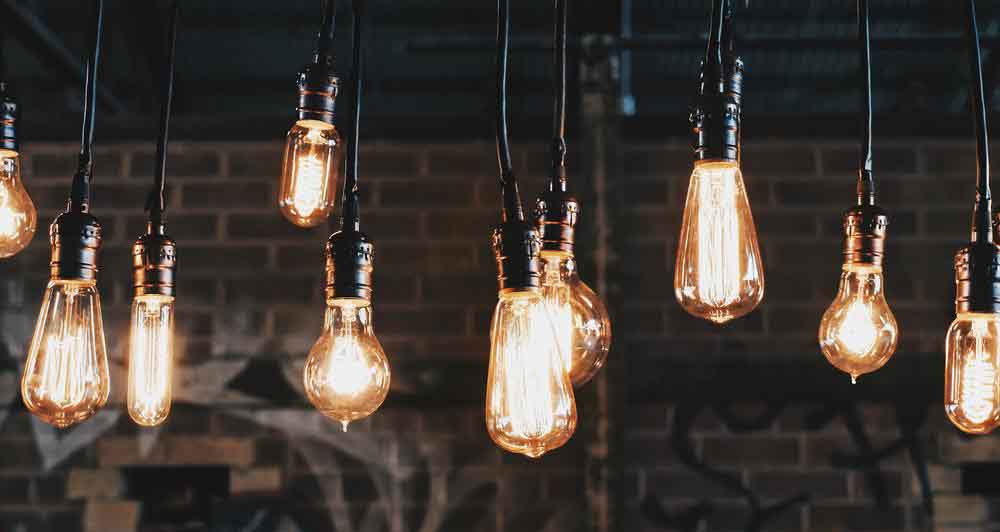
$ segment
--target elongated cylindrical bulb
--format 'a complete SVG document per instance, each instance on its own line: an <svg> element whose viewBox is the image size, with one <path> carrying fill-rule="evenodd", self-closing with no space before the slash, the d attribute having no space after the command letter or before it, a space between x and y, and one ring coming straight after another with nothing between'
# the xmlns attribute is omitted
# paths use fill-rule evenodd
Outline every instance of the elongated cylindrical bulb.
<svg viewBox="0 0 1000 532"><path fill-rule="evenodd" d="M589 381L605 364L611 344L611 323L606 307L603 302L591 288L580 280L573 255L565 252L543 251L542 288L544 298L549 307L560 350L565 358L566 369L574 386L579 386Z"/></svg>
<svg viewBox="0 0 1000 532"><path fill-rule="evenodd" d="M990 433L1000 422L1000 341L1000 314L964 312L958 315L949 328L946 340L945 381L945 408L947 416L962 431L974 434Z"/></svg>
<svg viewBox="0 0 1000 532"><path fill-rule="evenodd" d="M323 333L310 351L304 370L304 387L310 402L323 414L340 422L345 432L351 421L367 417L379 408L388 394L391 376L387 357L373 330L372 319L372 307L369 301L357 298L333 298L328 300Z"/></svg>
<svg viewBox="0 0 1000 532"><path fill-rule="evenodd" d="M534 458L565 444L575 431L577 416L573 388L566 370L566 361L561 352L548 306L538 289L502 291L492 319L491 334L491 354L486 395L486 420L488 432L495 443L504 449Z"/></svg>
<svg viewBox="0 0 1000 532"><path fill-rule="evenodd" d="M110 381L99 295L94 281L53 279L48 284L30 346L21 384L22 398L28 410L44 421L60 428L65 428L89 418L107 402L110 389Z"/></svg>
<svg viewBox="0 0 1000 532"><path fill-rule="evenodd" d="M300 120L292 127L287 136L279 196L279 206L284 216L293 223L301 227L315 227L327 219L334 206L340 186L342 157L340 137L333 125L317 120Z"/></svg>
<svg viewBox="0 0 1000 532"><path fill-rule="evenodd" d="M674 285L676 298L684 309L691 314L717 323L723 323L751 312L762 300L764 293L764 275L754 222L739 166L736 162L703 161L696 164L690 181L682 223L676 263Z"/></svg>
<svg viewBox="0 0 1000 532"><path fill-rule="evenodd" d="M850 375L853 382L860 375L872 372L882 367L894 353L898 340L898 328L896 320L885 299L883 271L881 266L860 264L845 264L841 275L838 294L823 316L819 330L819 342L822 352L832 365Z"/></svg>
<svg viewBox="0 0 1000 532"><path fill-rule="evenodd" d="M14 255L24 249L31 241L35 233L37 222L37 212L33 203L23 185L21 178L19 153L12 150L0 149L0 258L6 258Z"/></svg>
<svg viewBox="0 0 1000 532"><path fill-rule="evenodd" d="M154 426L163 422L170 413L172 397L174 306L174 297L155 294L146 294L135 297L132 304L128 368L127 411L136 424L144 426Z"/></svg>

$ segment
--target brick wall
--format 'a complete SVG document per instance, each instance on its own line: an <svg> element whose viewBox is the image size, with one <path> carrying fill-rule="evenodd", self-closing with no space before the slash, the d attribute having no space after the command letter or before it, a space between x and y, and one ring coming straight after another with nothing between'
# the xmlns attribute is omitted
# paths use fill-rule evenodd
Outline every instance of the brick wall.
<svg viewBox="0 0 1000 532"><path fill-rule="evenodd" d="M323 532L328 530L455 531L628 530L743 530L752 505L740 490L696 467L700 459L740 480L765 507L805 491L812 496L764 520L760 530L915 530L932 521L980 526L991 516L989 498L961 494L961 463L1000 458L997 438L960 439L944 420L939 401L928 406L919 432L937 502L937 518L926 518L905 445L879 462L888 504L876 504L870 466L852 469L830 461L839 453L858 452L849 420L857 419L874 449L891 444L903 434L891 404L863 404L816 427L802 421L819 406L790 398L787 405L738 400L736 410L754 419L773 407L775 415L749 430L706 408L683 434L678 431L693 402L712 400L711 388L700 397L652 399L631 395L633 370L689 358L711 368L752 356L764 365L820 356L814 341L819 318L834 293L839 267L840 213L852 199L855 152L853 143L762 142L745 145L745 174L760 235L769 286L760 310L721 329L689 317L675 304L671 290L674 247L690 168L688 150L680 143L624 146L609 180L610 248L607 264L616 338L608 384L620 401L609 419L599 419L594 385L580 392L581 428L567 447L534 462L497 451L483 429L482 402L495 271L486 238L498 212L493 146L485 143L435 144L368 143L362 153L363 227L377 242L375 329L393 364L393 390L387 405L344 435L301 400L300 370L305 353L318 334L322 317L322 246L328 230L300 231L283 220L273 206L280 144L175 143L169 167L168 225L180 248L178 402L162 430L139 430L121 411L129 298L129 246L142 229L153 154L148 144L102 145L98 153L93 210L107 228L100 281L116 398L99 417L61 434L30 419L16 397L18 372L47 276L45 227L63 206L76 159L74 145L29 145L24 178L39 211L39 232L30 248L0 265L3 341L11 360L0 369L0 433L0 532L239 530ZM925 358L940 366L940 346L951 315L951 260L968 229L975 161L970 143L922 141L877 146L875 157L882 201L891 216L887 265L888 296L903 333L897 357ZM149 521L154 507L141 496L136 470L157 465L179 468L220 467L227 493L203 528ZM545 145L515 148L526 201L536 196L547 168ZM599 433L608 422L616 428L607 465ZM590 240L580 243L584 272L593 271ZM596 489L603 470L613 477L611 494ZM585 209L582 234L594 235ZM691 510L707 500L713 508L701 514ZM879 386L876 374L858 386Z"/></svg>

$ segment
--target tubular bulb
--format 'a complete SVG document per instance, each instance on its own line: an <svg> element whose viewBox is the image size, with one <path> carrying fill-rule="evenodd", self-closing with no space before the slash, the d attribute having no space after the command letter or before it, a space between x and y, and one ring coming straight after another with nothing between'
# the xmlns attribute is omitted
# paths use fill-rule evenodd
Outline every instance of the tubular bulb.
<svg viewBox="0 0 1000 532"><path fill-rule="evenodd" d="M1000 422L1000 389L998 383L1000 360L998 338L1000 334L1000 314L964 312L959 314L950 326L946 341L945 392L945 410L950 420L962 431L973 434L983 434L991 432Z"/></svg>
<svg viewBox="0 0 1000 532"><path fill-rule="evenodd" d="M0 258L6 258L15 255L26 247L32 239L36 230L37 218L37 212L33 203L21 181L19 153L12 150L0 149Z"/></svg>
<svg viewBox="0 0 1000 532"><path fill-rule="evenodd" d="M690 181L683 218L676 263L674 285L676 298L683 308L692 315L720 324L749 313L761 302L764 294L764 275L754 222L738 162L702 161L696 162Z"/></svg>
<svg viewBox="0 0 1000 532"><path fill-rule="evenodd" d="M145 294L134 298L132 306L128 376L127 407L129 415L138 424L144 426L154 426L163 422L170 412L172 397L172 387L171 380L173 359L174 297L155 294Z"/></svg>
<svg viewBox="0 0 1000 532"><path fill-rule="evenodd" d="M566 443L575 431L577 418L573 388L565 368L566 360L560 352L559 345L547 305L540 290L535 289L502 291L493 316L491 331L491 350L486 397L486 422L488 432L495 443L503 449L535 458Z"/></svg>
<svg viewBox="0 0 1000 532"><path fill-rule="evenodd" d="M390 369L384 350L374 334L372 324L372 308L369 301L358 298L333 298L328 300L323 333L309 352L304 371L304 387L310 402L323 414L340 422L345 432L350 422L370 415L382 404L389 390L390 380Z"/></svg>
<svg viewBox="0 0 1000 532"><path fill-rule="evenodd" d="M28 410L42 420L59 428L65 428L89 418L107 402L110 390L108 365L99 296L95 281L52 279L48 284L30 347L21 385L22 398Z"/></svg>
<svg viewBox="0 0 1000 532"><path fill-rule="evenodd" d="M333 125L317 120L300 120L292 127L287 136L279 196L279 206L284 216L295 225L306 228L315 227L327 219L334 206L341 179L340 170L342 157L340 137Z"/></svg>
<svg viewBox="0 0 1000 532"><path fill-rule="evenodd" d="M581 281L576 268L576 263L572 254L564 252L542 251L542 292L552 318L560 351L565 359L565 368L574 386L579 386L589 381L606 363L611 341L611 325L607 310L603 302L591 288Z"/></svg>
<svg viewBox="0 0 1000 532"><path fill-rule="evenodd" d="M823 316L819 330L819 344L824 355L833 366L849 374L853 383L860 375L872 372L882 367L894 353L898 339L898 328L896 320L885 299L882 266L859 264L844 264L838 294Z"/></svg>

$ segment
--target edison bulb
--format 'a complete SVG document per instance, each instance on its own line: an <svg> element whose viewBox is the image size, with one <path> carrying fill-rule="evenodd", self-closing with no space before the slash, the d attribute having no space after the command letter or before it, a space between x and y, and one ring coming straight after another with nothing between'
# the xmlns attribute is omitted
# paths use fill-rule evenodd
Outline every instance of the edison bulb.
<svg viewBox="0 0 1000 532"><path fill-rule="evenodd" d="M345 432L351 421L366 417L378 409L388 394L390 383L390 368L384 351L373 331L371 302L358 298L333 298L328 301L323 332L309 353L304 370L304 387L310 402L323 414L340 422Z"/></svg>
<svg viewBox="0 0 1000 532"><path fill-rule="evenodd" d="M127 407L130 417L138 424L144 426L154 426L163 422L170 412L172 397L174 306L174 297L155 294L147 294L135 297L132 304L128 375Z"/></svg>
<svg viewBox="0 0 1000 532"><path fill-rule="evenodd" d="M340 137L333 125L317 120L299 120L291 129L287 135L279 197L279 206L284 216L295 225L306 228L315 227L327 219L334 206L339 189L342 154Z"/></svg>
<svg viewBox="0 0 1000 532"><path fill-rule="evenodd" d="M896 320L885 299L882 266L859 264L844 264L838 294L823 316L819 330L819 342L822 352L831 364L850 375L853 382L860 375L875 371L884 365L894 353L898 340L898 328Z"/></svg>
<svg viewBox="0 0 1000 532"><path fill-rule="evenodd" d="M566 361L561 352L549 309L540 291L536 289L502 291L493 316L491 331L491 350L486 397L486 420L488 432L495 443L504 449L534 458L565 444L575 431L577 416L573 388L566 370Z"/></svg>
<svg viewBox="0 0 1000 532"><path fill-rule="evenodd" d="M720 324L749 313L761 302L764 294L764 275L755 227L740 169L736 162L701 161L696 163L690 181L683 218L676 263L674 285L676 298L684 309L691 314Z"/></svg>
<svg viewBox="0 0 1000 532"><path fill-rule="evenodd" d="M38 321L32 338L21 384L22 398L28 410L44 421L60 428L65 428L89 418L107 402L110 389L108 364L99 295L94 281L52 279L48 284L43 300Z"/></svg>
<svg viewBox="0 0 1000 532"><path fill-rule="evenodd" d="M574 386L579 386L589 381L606 363L611 341L611 325L607 310L603 302L592 289L580 280L573 255L566 252L542 251L542 285L543 297L548 305L560 350L565 359L565 368Z"/></svg>
<svg viewBox="0 0 1000 532"><path fill-rule="evenodd" d="M0 149L0 258L6 258L15 255L26 247L32 239L36 230L37 218L37 212L33 203L22 183L20 172L20 158L18 152L11 150Z"/></svg>
<svg viewBox="0 0 1000 532"><path fill-rule="evenodd" d="M946 341L945 392L945 410L950 420L962 431L974 434L983 434L992 431L1000 422L1000 389L998 383L1000 360L998 338L1000 334L1000 318L997 314L964 312L959 314L950 326Z"/></svg>

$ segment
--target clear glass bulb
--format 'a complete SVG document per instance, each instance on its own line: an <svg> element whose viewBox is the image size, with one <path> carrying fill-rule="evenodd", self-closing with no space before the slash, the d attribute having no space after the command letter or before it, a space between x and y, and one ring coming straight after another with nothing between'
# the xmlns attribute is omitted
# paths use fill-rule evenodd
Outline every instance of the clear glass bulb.
<svg viewBox="0 0 1000 532"><path fill-rule="evenodd" d="M589 381L606 363L611 341L611 325L607 310L603 302L592 289L580 280L573 255L563 252L542 251L542 295L549 306L560 350L566 359L566 369L574 386L579 386Z"/></svg>
<svg viewBox="0 0 1000 532"><path fill-rule="evenodd" d="M288 132L284 156L279 198L279 205L282 213L291 222L301 227L315 227L327 219L334 207L341 180L341 140L334 126L318 120L299 120Z"/></svg>
<svg viewBox="0 0 1000 532"><path fill-rule="evenodd" d="M65 428L89 418L107 402L110 389L110 381L99 295L94 281L52 279L48 284L30 346L21 385L22 398L28 410L44 421L60 428Z"/></svg>
<svg viewBox="0 0 1000 532"><path fill-rule="evenodd" d="M734 162L703 161L696 163L690 181L682 223L676 263L674 284L676 298L684 309L691 314L719 324L751 312L762 300L764 293L764 275L754 222L739 166Z"/></svg>
<svg viewBox="0 0 1000 532"><path fill-rule="evenodd" d="M309 352L304 371L304 387L310 402L323 414L340 422L346 432L349 422L366 417L378 409L388 394L390 383L390 368L384 350L373 332L371 303L365 299L347 298L336 298L328 300L323 333Z"/></svg>
<svg viewBox="0 0 1000 532"><path fill-rule="evenodd" d="M148 294L135 297L132 304L131 327L128 374L127 407L130 417L138 424L144 426L154 426L163 422L170 412L172 397L174 306L174 297L155 294Z"/></svg>
<svg viewBox="0 0 1000 532"><path fill-rule="evenodd" d="M494 312L491 330L491 354L486 395L486 422L489 435L501 448L535 458L566 443L575 431L577 418L573 388L565 368L566 361L561 353L547 305L539 290L503 291Z"/></svg>
<svg viewBox="0 0 1000 532"><path fill-rule="evenodd" d="M885 299L883 270L881 266L852 264L845 264L842 271L838 293L835 299L825 312L821 321L818 337L822 352L832 365L850 375L853 383L860 375L872 372L882 367L894 353L898 340L898 325Z"/></svg>
<svg viewBox="0 0 1000 532"><path fill-rule="evenodd" d="M998 338L1000 334L1000 315L989 313L976 313L966 312L958 315L949 328L946 341L945 378L945 410L950 420L962 431L974 434L990 433L1000 422L1000 353Z"/></svg>
<svg viewBox="0 0 1000 532"><path fill-rule="evenodd" d="M36 230L37 218L37 212L33 203L22 183L20 172L20 157L17 151L0 149L0 258L6 258L15 255L26 247L32 239Z"/></svg>

